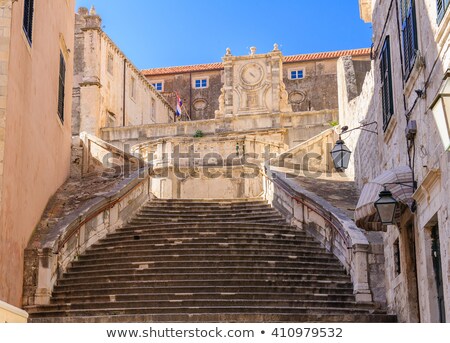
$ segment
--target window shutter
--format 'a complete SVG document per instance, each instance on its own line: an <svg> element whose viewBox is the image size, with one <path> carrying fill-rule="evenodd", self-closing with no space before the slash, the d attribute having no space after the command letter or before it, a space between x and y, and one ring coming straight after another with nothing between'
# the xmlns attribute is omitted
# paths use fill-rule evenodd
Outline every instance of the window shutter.
<svg viewBox="0 0 450 343"><path fill-rule="evenodd" d="M32 33L33 25L34 5L34 0L25 0L24 3L23 25L23 29L28 40L31 45L32 42Z"/></svg>
<svg viewBox="0 0 450 343"><path fill-rule="evenodd" d="M389 36L387 36L380 57L381 86L382 100L383 124L383 128L385 131L389 123L390 119L394 113L393 97L391 68L390 45L390 40Z"/></svg>
<svg viewBox="0 0 450 343"><path fill-rule="evenodd" d="M58 103L58 115L60 118L63 123L64 121L64 110L65 88L65 79L66 67L64 57L61 51L60 55L60 59L59 78L59 82Z"/></svg>
<svg viewBox="0 0 450 343"><path fill-rule="evenodd" d="M403 0L402 11L402 32L403 48L403 52L405 75L406 80L409 76L411 71L414 66L415 61L416 57L416 52L418 49L417 31L416 26L416 21L414 1L410 0Z"/></svg>

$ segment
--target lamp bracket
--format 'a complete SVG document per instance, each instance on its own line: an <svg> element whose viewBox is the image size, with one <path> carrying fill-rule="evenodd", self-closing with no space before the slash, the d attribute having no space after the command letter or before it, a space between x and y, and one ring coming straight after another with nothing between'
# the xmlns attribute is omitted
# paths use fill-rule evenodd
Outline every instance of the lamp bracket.
<svg viewBox="0 0 450 343"><path fill-rule="evenodd" d="M360 130L376 134L378 135L378 122L376 121L374 121L369 123L361 125L358 127L350 129L348 129L348 126L346 126L342 127L341 131L341 135L345 133L348 133L352 131L360 129ZM364 128L371 125L375 125L376 126L374 130Z"/></svg>

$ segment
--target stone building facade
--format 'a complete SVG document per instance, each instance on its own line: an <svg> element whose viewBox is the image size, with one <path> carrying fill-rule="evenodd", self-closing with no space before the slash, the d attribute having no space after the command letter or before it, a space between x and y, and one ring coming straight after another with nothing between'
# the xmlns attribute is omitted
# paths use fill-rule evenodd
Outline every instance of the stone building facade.
<svg viewBox="0 0 450 343"><path fill-rule="evenodd" d="M74 12L75 0L58 1L0 0L0 90L0 289L0 303L5 302L18 308L22 302L24 250L37 223L49 199L69 175L71 147L71 110L72 100L70 93L72 83L73 65ZM0 308L0 312L9 311L10 314L0 313L0 318L10 318L20 313L3 304Z"/></svg>
<svg viewBox="0 0 450 343"><path fill-rule="evenodd" d="M73 119L72 128L73 134L77 135L83 131L99 136L99 128L128 126L174 122L174 112L163 96L152 87L133 64L104 32L101 28L102 21L93 7L90 11L86 8L81 7L76 15L74 68L73 109L72 115Z"/></svg>
<svg viewBox="0 0 450 343"><path fill-rule="evenodd" d="M288 97L289 104L294 112L317 111L338 108L337 81L337 74L336 63L338 58L342 56L352 56L355 61L365 61L369 60L370 49L356 49L330 52L284 56L279 52L282 59L281 68L282 78ZM223 63L215 63L173 67L148 69L141 71L147 78L161 93L174 109L176 105L176 95L178 93L184 104L183 113L188 113L192 120L210 119L215 118L215 113L219 108L219 99L225 80L225 65L232 54L230 50L223 58Z"/></svg>
<svg viewBox="0 0 450 343"><path fill-rule="evenodd" d="M359 97L348 98L341 100L340 115L341 124L355 127L375 121L378 125L371 128L377 131L378 135L363 131L344 135L344 139L354 153L354 161L356 179L362 190L355 217L357 223L368 230L384 230L385 270L388 308L403 322L450 322L450 221L448 212L450 205L450 153L440 137L432 109L450 65L449 41L450 13L448 1L424 0L398 0L394 1L360 0L361 15L364 20L373 24L372 70L367 76ZM400 203L393 224L381 226L373 205L379 196L374 190L381 190L384 184ZM348 84L348 78L342 77L341 94Z"/></svg>

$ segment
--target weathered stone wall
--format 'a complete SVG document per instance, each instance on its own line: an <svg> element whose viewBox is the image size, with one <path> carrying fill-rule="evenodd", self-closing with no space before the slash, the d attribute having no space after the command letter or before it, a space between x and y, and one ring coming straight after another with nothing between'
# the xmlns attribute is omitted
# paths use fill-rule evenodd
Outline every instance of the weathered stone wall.
<svg viewBox="0 0 450 343"><path fill-rule="evenodd" d="M297 62L284 62L282 71L283 81L289 96L288 100L294 112L315 111L338 108L337 75L337 58ZM195 71L188 73L152 75L146 76L150 83L163 82L163 90L162 94L175 109L176 103L175 92L178 92L183 101L186 111L191 114L192 120L210 119L215 117L214 112L219 109L219 98L224 81L223 75L224 71L215 67L215 70ZM193 88L191 81L199 78L208 78L208 88L199 90ZM291 69L304 69L304 79L290 80L289 73ZM368 60L367 56L354 57L355 64L360 61L364 62ZM357 73L361 76L365 78L363 73ZM362 81L359 76L358 82Z"/></svg>
<svg viewBox="0 0 450 343"><path fill-rule="evenodd" d="M1 198L0 221L0 299L17 307L21 307L22 299L24 249L49 199L69 175L71 147L71 91L73 68L74 0L60 1L35 1L33 21L32 43L30 44L23 31L23 17L24 1L0 1L0 51L0 88L0 173L2 180L0 187ZM64 57L66 68L65 78L64 121L58 117L58 97L60 54Z"/></svg>
<svg viewBox="0 0 450 343"><path fill-rule="evenodd" d="M360 112L355 108L344 114L346 118L358 117L369 122L375 119L378 123L378 136L367 134L361 135L350 149L354 149L360 153L355 154L357 184L362 185L387 170L400 166L409 165L409 153L411 157L411 163L418 186L413 198L417 201L417 211L412 214L412 225L400 218L397 225L387 225L384 241L386 258L386 281L388 306L393 313L397 313L400 321L413 321L434 322L439 321L436 276L432 263L431 236L431 227L438 225L440 244L441 264L446 320L450 322L450 222L448 214L450 203L449 193L450 161L449 152L444 152L433 116L429 108L439 89L445 70L450 67L449 36L450 13L449 9L441 22L437 21L436 0L415 1L418 41L418 52L413 69L407 79L403 70L401 30L399 32L400 11L396 6L397 2L388 2L379 0L367 1L360 0L361 12L366 20L372 18L374 34L373 60L374 90L366 112ZM380 53L386 38L389 35L394 107L394 113L387 127L383 130L380 64ZM417 133L413 145L409 150L405 134L407 119L417 121ZM395 264L393 260L393 247L398 238L400 248L400 263L404 267L399 276L395 274ZM402 210L402 218L411 214L405 206ZM420 96L415 90L423 91L424 96ZM360 102L368 102L362 98Z"/></svg>
<svg viewBox="0 0 450 343"><path fill-rule="evenodd" d="M369 113L369 109L372 104L374 93L374 76L371 62L367 61L355 61L350 57L343 57L338 60L338 73L339 113L339 127L347 126L351 129L376 121L373 111ZM341 136L352 152L350 160L349 167L345 173L350 177L354 177L360 190L367 181L376 177L379 173L379 166L374 162L377 158L378 145L377 144L377 135L373 133L361 130L356 130ZM364 128L366 129L377 132L377 123Z"/></svg>
<svg viewBox="0 0 450 343"><path fill-rule="evenodd" d="M155 90L130 61L101 29L101 19L93 9L89 12L84 8L80 8L76 16L75 52L74 101L72 131L76 135L83 131L98 136L100 128L173 122L174 114L173 110L167 101Z"/></svg>
<svg viewBox="0 0 450 343"><path fill-rule="evenodd" d="M161 93L167 100L174 109L177 104L176 93L179 94L183 104L182 112L183 114L182 119L187 120L186 113L190 114L191 120L201 120L214 118L214 111L219 108L219 98L223 80L223 71L218 70L216 71L209 71L185 73L174 75L163 75L152 78L147 77L150 83L159 82L163 82L163 90ZM196 79L204 79L205 77L208 81L208 88L196 89L192 86Z"/></svg>
<svg viewBox="0 0 450 343"><path fill-rule="evenodd" d="M153 139L166 137L183 136L191 137L199 130L206 135L239 134L264 132L274 130L285 130L284 141L289 147L293 147L301 142L305 141L329 128L329 123L337 119L337 111L331 110L329 111L314 111L284 114L264 114L240 116L235 117L210 120L179 122L168 124L158 124L117 128L106 128L101 130L101 138L106 141L121 148L127 143L132 146Z"/></svg>

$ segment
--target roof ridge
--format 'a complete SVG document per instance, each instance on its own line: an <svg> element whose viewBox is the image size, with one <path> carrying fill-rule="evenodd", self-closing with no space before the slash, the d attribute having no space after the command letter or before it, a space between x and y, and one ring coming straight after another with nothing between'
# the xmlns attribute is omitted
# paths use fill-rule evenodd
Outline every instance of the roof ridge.
<svg viewBox="0 0 450 343"><path fill-rule="evenodd" d="M289 63L292 62L338 58L347 55L366 55L370 54L371 48L357 48L359 49L338 50L321 52L317 52L283 56L283 62ZM211 63L195 64L180 66L172 66L144 69L140 71L145 75L159 75L191 72L198 71L206 71L224 68L222 62L213 62Z"/></svg>

